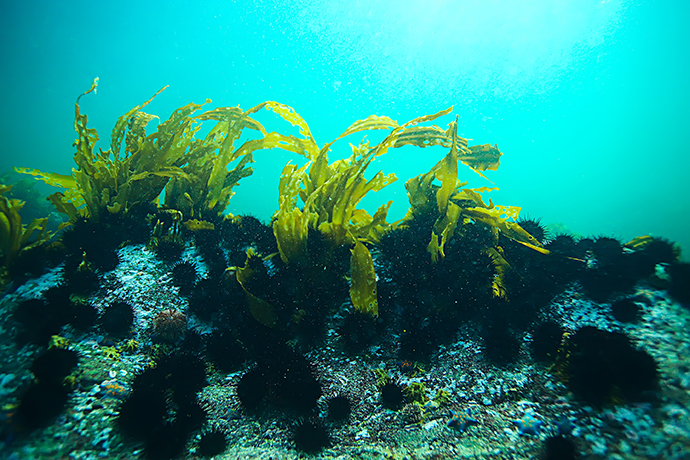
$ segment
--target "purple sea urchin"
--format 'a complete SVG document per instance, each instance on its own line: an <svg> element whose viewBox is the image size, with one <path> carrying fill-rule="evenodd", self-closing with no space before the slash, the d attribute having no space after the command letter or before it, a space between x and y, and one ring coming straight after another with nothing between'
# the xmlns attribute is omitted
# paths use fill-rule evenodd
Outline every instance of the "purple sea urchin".
<svg viewBox="0 0 690 460"><path fill-rule="evenodd" d="M166 309L157 313L153 320L154 335L159 339L165 342L174 342L184 334L187 324L187 317L183 312L173 309Z"/></svg>

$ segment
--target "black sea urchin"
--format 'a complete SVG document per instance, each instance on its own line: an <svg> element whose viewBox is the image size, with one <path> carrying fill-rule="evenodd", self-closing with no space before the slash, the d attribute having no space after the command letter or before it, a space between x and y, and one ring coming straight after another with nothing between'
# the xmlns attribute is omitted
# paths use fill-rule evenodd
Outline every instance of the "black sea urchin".
<svg viewBox="0 0 690 460"><path fill-rule="evenodd" d="M187 261L183 261L175 264L172 270L172 283L180 288L180 293L184 295L190 294L199 277L197 265L193 262Z"/></svg>

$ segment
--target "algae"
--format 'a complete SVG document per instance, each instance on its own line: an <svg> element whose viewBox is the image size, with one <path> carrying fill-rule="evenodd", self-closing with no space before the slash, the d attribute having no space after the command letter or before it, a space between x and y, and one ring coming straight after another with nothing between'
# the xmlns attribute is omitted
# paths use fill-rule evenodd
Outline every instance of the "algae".
<svg viewBox="0 0 690 460"><path fill-rule="evenodd" d="M23 224L19 211L24 205L23 201L5 196L11 190L12 186L0 184L0 259L2 263L0 267L0 288L8 281L12 267L22 252L45 244L52 238L53 234L47 230L48 218L35 218L28 226Z"/></svg>
<svg viewBox="0 0 690 460"><path fill-rule="evenodd" d="M44 172L28 168L15 168L18 172L32 175L50 185L65 189L49 197L57 210L68 215L71 221L83 216L97 222L104 213L126 213L135 204L156 203L160 194L165 190L165 206L183 211L185 218L213 218L223 214L233 193L232 190L239 180L251 174L252 150L264 147L262 142L248 141L235 150L232 146L246 127L266 135L265 128L248 116L264 107L265 103L243 112L239 107L219 108L194 116L204 105L191 103L175 110L169 118L158 125L156 132L147 135L146 127L156 116L141 112L166 86L148 100L130 110L119 118L112 131L110 149L96 151L95 146L99 139L97 131L87 126L88 117L80 112L79 99L85 95L96 91L97 79L91 88L79 96L75 105L75 129L78 135L74 145L76 149L74 157L76 165L71 175ZM202 140L195 137L204 121L216 121L214 125ZM229 172L227 166L236 160L237 164Z"/></svg>
<svg viewBox="0 0 690 460"><path fill-rule="evenodd" d="M498 188L463 188L468 184L458 180L458 161L465 163L475 172L498 167L501 153L497 146L485 145L467 147L467 140L457 136L457 115L456 120L451 123L443 138L451 145L448 154L426 173L410 179L405 185L411 207L400 225L404 225L417 215L430 212L436 212L438 216L434 225L428 250L434 263L445 256L444 246L454 234L458 224L462 224L466 219L487 224L494 230L496 243L499 233L517 242L545 254L549 253L536 239L516 223L521 208L512 206L496 206L489 200L488 205L484 201L481 194ZM432 139L440 139L439 131L435 130ZM441 185L435 185L434 180L440 181ZM439 140L438 145L446 145Z"/></svg>
<svg viewBox="0 0 690 460"><path fill-rule="evenodd" d="M356 207L367 193L381 190L398 179L394 174L385 175L380 171L367 181L364 173L375 158L386 153L389 149L423 141L424 132L414 128L417 124L433 120L450 112L452 108L414 119L400 126L390 118L372 115L349 126L340 136L318 149L306 122L293 110L284 106L273 106L279 115L299 127L302 138L284 137L280 147L303 155L311 161L301 168L289 162L282 171L279 187L279 208L273 219L273 228L282 260L286 263L303 263L308 256L307 237L310 229L317 229L335 246L354 246L350 267L351 283L351 299L354 307L360 311L377 316L376 280L371 253L362 242L375 243L392 227L385 219L392 202L380 206L373 216ZM371 147L365 139L358 146L351 145L352 154L346 159L329 162L328 153L335 142L349 135L363 131L389 129L390 133L379 143ZM300 199L303 207L297 206Z"/></svg>
<svg viewBox="0 0 690 460"><path fill-rule="evenodd" d="M411 382L405 387L404 392L407 401L412 403L416 403L422 406L430 400L427 394L427 390L424 382Z"/></svg>
<svg viewBox="0 0 690 460"><path fill-rule="evenodd" d="M256 296L249 291L248 286L250 282L255 276L255 271L252 267L254 261L261 257L253 251L252 247L247 250L247 258L244 267L231 267L227 269L232 273L234 271L237 280L244 292L249 306L250 312L255 319L266 326L271 327L275 327L280 326L277 321L277 315L274 306L268 302Z"/></svg>
<svg viewBox="0 0 690 460"><path fill-rule="evenodd" d="M370 252L361 242L357 241L352 251L351 264L350 264L352 276L351 281L350 295L353 306L360 312L369 314L375 317L378 316L378 297L376 287L376 276L372 258Z"/></svg>
<svg viewBox="0 0 690 460"><path fill-rule="evenodd" d="M164 194L164 208L180 213L173 228L163 228L161 221L154 229L152 243L165 238L176 238L183 227L191 231L216 228L240 180L252 174L253 152L277 148L303 156L309 161L301 167L289 162L283 169L278 186L279 202L271 223L281 260L287 265L309 266L309 233L317 230L334 248L350 248L350 297L355 310L378 316L376 277L369 245L376 245L385 233L408 222L421 213L434 212L437 216L427 248L434 263L444 257L444 247L465 224L480 221L493 229L494 249L486 249L498 271L494 289L496 295L504 295L501 279L507 265L497 242L500 234L542 253L548 253L541 244L516 223L520 208L485 203L481 196L492 188L464 188L468 183L458 181L458 162L484 177L482 171L498 169L502 153L497 146L488 144L469 146L468 140L458 136L458 117L445 128L423 125L450 113L453 107L400 124L388 117L373 115L353 123L339 136L319 148L305 120L291 107L272 101L263 102L247 110L236 107L220 107L195 115L204 105L191 103L177 109L149 135L146 128L155 117L142 111L164 88L120 117L110 134L110 148L105 151L95 148L99 134L87 125L87 116L81 113L79 102L82 97L97 90L98 78L89 90L78 96L75 105L75 167L70 176L23 168L16 169L65 190L48 197L56 209L74 220L83 217L96 221L105 213L126 214L136 204L158 203L159 195ZM381 205L373 216L357 206L368 193L379 191L396 181L397 176L379 171L369 178L365 177L371 163L390 149L406 146L426 147L441 146L450 150L429 172L411 179L405 184L410 202L408 214L396 225L385 221L392 202ZM357 145L351 145L351 156L332 162L327 156L335 142L348 136L371 130L389 130L382 142L372 146L364 139ZM275 320L271 305L251 293L246 286L251 274L246 268L237 270L236 276L246 293L253 315L262 322L273 325ZM298 136L268 131L252 116L265 108L298 128ZM255 132L259 137L236 145L245 129ZM197 138L203 123L214 123L203 138ZM328 262L328 252L322 259Z"/></svg>
<svg viewBox="0 0 690 460"><path fill-rule="evenodd" d="M498 169L501 153L497 146L488 144L469 147L467 140L457 135L458 116L445 132L437 128L424 130L417 129L412 137L403 139L404 143L423 147L437 145L449 147L448 153L426 173L412 178L405 184L410 204L409 211L398 225L402 227L407 225L416 217L424 215L436 216L427 247L431 260L435 263L445 257L444 247L461 227L482 223L492 229L492 245L482 250L490 257L496 272L492 285L494 297L506 298L507 294L504 284L504 274L510 266L504 257L502 249L499 245L499 234L543 254L549 253L535 238L523 229L517 222L521 208L513 206L495 206L492 201L485 203L482 194L497 189L485 187L477 188L465 188L468 183L458 180L458 162L462 162L475 172L483 176L481 171ZM420 136L427 136L429 140L425 142Z"/></svg>

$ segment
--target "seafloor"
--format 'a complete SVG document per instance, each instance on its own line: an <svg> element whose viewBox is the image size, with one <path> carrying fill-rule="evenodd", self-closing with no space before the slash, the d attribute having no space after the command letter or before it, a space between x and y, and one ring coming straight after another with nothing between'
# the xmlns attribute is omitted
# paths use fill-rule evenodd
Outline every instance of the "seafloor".
<svg viewBox="0 0 690 460"><path fill-rule="evenodd" d="M644 312L639 323L621 324L611 317L610 304L588 301L576 283L553 300L553 309L569 329L591 324L601 329L623 331L656 360L659 371L659 390L648 402L611 404L597 409L580 403L545 364L535 363L528 352L530 337L525 335L518 362L500 367L489 363L483 355L478 333L470 325L458 332L457 340L442 347L413 373L404 373L396 357L396 336L378 343L359 355L345 354L337 331L329 328L324 344L306 354L324 391L319 401L320 419L326 420L326 398L337 394L346 395L353 401L352 415L344 422L325 421L330 433L330 446L313 455L296 450L293 440L294 418L274 408L251 414L242 409L236 394L236 383L250 365L230 375L208 368L208 385L197 395L208 416L207 427L217 427L227 435L228 448L215 459L287 459L311 457L329 459L534 459L543 454L544 440L555 434L563 423L570 425L569 434L584 459L690 459L690 310L672 301L665 292L639 283L634 298ZM98 309L114 300L136 300L134 337L139 348L113 353L112 344L95 330L82 333L68 327L62 334L80 357L80 382L70 394L67 408L48 427L5 440L0 456L14 460L71 459L144 459L142 446L122 436L115 422L122 399L103 391L104 382L119 382L125 390L135 376L147 367L152 344L151 321L156 312L166 308L186 309L188 303L171 281L172 262L162 262L142 244L119 249L120 265L105 275L100 288L88 301ZM4 407L33 379L29 367L38 349L32 345L18 347L14 340L16 326L9 314L21 300L34 298L59 282L62 268L58 266L39 278L28 281L0 299L0 399ZM399 383L423 382L430 399L441 390L448 391L451 400L441 405L428 404L420 414L417 406L394 411L382 407L374 369L385 369ZM463 413L468 409L477 423L462 431L448 425L453 413ZM544 423L534 434L520 434L517 421L527 416ZM200 458L196 452L201 433L192 436L181 459ZM197 260L203 272L204 266L193 247L186 249L182 259ZM190 330L206 333L210 327L190 317Z"/></svg>

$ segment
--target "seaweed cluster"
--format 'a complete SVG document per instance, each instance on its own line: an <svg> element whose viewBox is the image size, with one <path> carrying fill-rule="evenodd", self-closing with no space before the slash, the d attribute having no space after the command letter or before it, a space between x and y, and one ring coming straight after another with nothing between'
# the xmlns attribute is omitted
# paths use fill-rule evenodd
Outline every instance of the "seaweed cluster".
<svg viewBox="0 0 690 460"><path fill-rule="evenodd" d="M47 230L49 217L35 218L26 226L22 221L20 211L26 202L16 198L8 197L13 187L0 183L0 289L13 277L23 275L25 271L34 271L35 254L40 251L45 250L53 234Z"/></svg>
<svg viewBox="0 0 690 460"><path fill-rule="evenodd" d="M110 342L122 341L118 350L136 349L131 337L135 305L117 300L96 310L85 300L101 286L104 276L120 264L119 250L131 244L145 244L169 270L171 282L189 305L184 312L165 305L151 315L146 352L155 364L137 375L119 408L118 424L123 435L143 443L150 458L170 458L180 453L191 435L204 427L206 416L195 396L207 383L206 365L215 372L243 372L234 389L243 411L257 417L278 413L292 422L295 446L311 453L330 445L328 426L347 422L354 404L345 394L328 398L328 418L320 417L317 402L323 395L322 383L306 352L324 342L328 330L334 331L344 352L357 355L385 337L398 339L397 356L412 372L467 325L480 337L486 359L502 367L517 361L525 333L532 333L531 351L535 359L550 363L577 396L595 405L645 398L657 382L656 363L623 335L583 327L570 337L548 309L555 296L577 282L592 299L602 302L623 297L611 308L620 321L635 321L640 313L626 296L639 280L658 276L659 267L667 267L669 292L683 302L687 296L688 270L671 241L643 236L625 244L607 236L578 239L566 234L550 236L537 219L520 219L520 207L495 205L487 195L496 188L470 188L458 178L462 164L476 175L499 168L501 153L496 145L473 145L458 135L458 117L445 129L427 124L451 112L451 108L399 124L388 117L374 116L353 123L339 137L319 147L304 120L292 108L270 101L244 111L238 107L218 108L195 115L203 106L193 103L178 109L150 135L145 128L154 117L141 111L152 99L122 115L114 126L108 151L94 150L98 135L81 112L78 99L96 90L96 82L76 100L76 168L70 176L19 169L63 190L49 197L55 208L69 218L69 225L55 238L40 218L25 228L17 216L21 202L5 198L6 187L0 188L1 248L6 274L22 252L56 239L65 254L62 284L16 307L13 317L20 326L18 339L44 346L68 324L81 331L97 327ZM366 194L380 190L397 180L394 174L366 174L375 158L404 146L447 148L447 154L427 172L405 183L410 206L405 218L393 224L386 221L391 202L381 205L373 215L358 207ZM277 147L307 158L303 166L287 163L278 182L279 206L268 225L251 216L225 215L226 208L240 179L252 174L253 152ZM381 381L379 402L388 409L404 411L410 420L421 420L425 392L416 387ZM330 149L341 137L379 129L388 133L376 146L362 140L345 159L329 161ZM299 129L299 136L269 132L251 116L266 108ZM207 427L197 448L205 456L220 454L227 444L223 433ZM57 391L51 416L63 408L66 391ZM212 332L201 335L188 329L191 322L209 325ZM236 146L245 128L259 136ZM591 386L591 374L606 371L606 378ZM187 258L191 249L199 261Z"/></svg>

